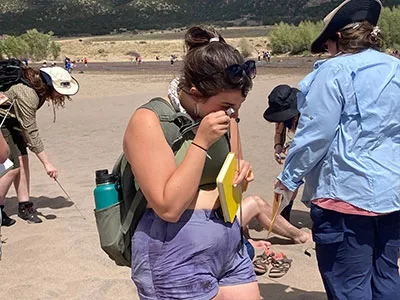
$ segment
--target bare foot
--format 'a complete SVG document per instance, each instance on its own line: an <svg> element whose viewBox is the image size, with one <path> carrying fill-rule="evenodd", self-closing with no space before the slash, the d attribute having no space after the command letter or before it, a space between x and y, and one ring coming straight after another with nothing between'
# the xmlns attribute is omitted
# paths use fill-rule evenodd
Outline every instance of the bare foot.
<svg viewBox="0 0 400 300"><path fill-rule="evenodd" d="M255 248L260 248L264 250L268 249L271 245L271 243L267 241L263 240L253 241L255 240L249 239L248 238L249 243Z"/></svg>
<svg viewBox="0 0 400 300"><path fill-rule="evenodd" d="M312 234L303 230L299 230L299 234L298 235L294 240L295 244L301 244L306 243L312 241Z"/></svg>

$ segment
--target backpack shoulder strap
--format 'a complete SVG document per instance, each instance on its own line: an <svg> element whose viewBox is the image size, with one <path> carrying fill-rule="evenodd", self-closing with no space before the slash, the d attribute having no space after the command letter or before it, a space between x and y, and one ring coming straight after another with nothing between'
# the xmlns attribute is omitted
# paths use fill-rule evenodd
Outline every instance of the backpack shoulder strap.
<svg viewBox="0 0 400 300"><path fill-rule="evenodd" d="M185 131L185 128L187 128L194 124L194 121L186 114L176 112L175 110L169 102L163 98L159 97L158 98L154 98L145 104L139 107L151 110L156 114L160 121L161 126L167 141L174 153L178 150L182 143L182 137ZM131 226L133 220L137 209L141 204L144 208L142 200L144 196L137 184L135 179L134 182L137 191L127 213L127 214L122 224L121 230L123 234L126 234ZM126 168L128 167L130 173L131 171L130 166L123 152L115 164L113 171L114 174L124 174Z"/></svg>
<svg viewBox="0 0 400 300"><path fill-rule="evenodd" d="M152 111L156 114L160 121L160 123L166 139L168 143L175 153L179 149L180 145L181 137L187 132L187 128L189 128L193 126L195 122L193 120L188 114L177 112L175 110L169 102L163 98L159 97L152 99L145 104L139 107L148 109Z"/></svg>

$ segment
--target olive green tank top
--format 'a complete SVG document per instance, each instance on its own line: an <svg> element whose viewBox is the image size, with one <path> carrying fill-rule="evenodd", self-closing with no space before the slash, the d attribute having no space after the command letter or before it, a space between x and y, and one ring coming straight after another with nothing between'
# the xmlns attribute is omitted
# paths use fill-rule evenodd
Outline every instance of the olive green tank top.
<svg viewBox="0 0 400 300"><path fill-rule="evenodd" d="M200 182L199 189L204 190L210 190L216 188L216 179L222 166L224 162L226 157L230 150L229 139L227 134L223 136L208 149L207 154L211 159L207 157L203 170L202 175ZM187 152L188 148L191 144L194 138L194 134L192 132L188 137L183 143L179 150L175 153L175 161L177 166L182 162Z"/></svg>

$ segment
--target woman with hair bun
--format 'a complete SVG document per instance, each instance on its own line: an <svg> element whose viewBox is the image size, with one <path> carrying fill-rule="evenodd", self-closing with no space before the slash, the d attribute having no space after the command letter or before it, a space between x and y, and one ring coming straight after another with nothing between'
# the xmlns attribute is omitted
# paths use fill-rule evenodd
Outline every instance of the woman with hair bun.
<svg viewBox="0 0 400 300"><path fill-rule="evenodd" d="M398 299L400 294L400 280L398 262L400 243L400 100L400 63L398 59L379 51L383 44L382 35L377 25L382 5L379 0L346 0L325 18L325 27L310 49L315 53L329 51L333 58L316 63L314 71L299 83L302 96L298 100L298 107L301 114L296 133L276 188L294 191L305 181L303 201L311 202L311 217L313 221L313 238L316 243L316 251L319 268L329 299Z"/></svg>
<svg viewBox="0 0 400 300"><path fill-rule="evenodd" d="M145 211L132 238L132 277L141 299L259 299L260 295L252 263L246 252L242 253L240 226L237 219L231 224L224 222L216 187L216 178L230 149L235 150L236 137L227 135L229 130L232 134L236 132L235 118L252 85L252 80L255 76L255 61L245 62L239 52L225 42L221 35L213 29L195 26L189 29L184 37L187 51L181 76L165 98L177 112L181 112L199 124L185 140L175 156L165 138L157 115L149 109L141 108L134 113L127 127L124 138L124 151L131 165L136 180L148 203ZM249 163L242 160L233 184L240 184L253 179ZM225 112L230 108L235 112L230 116Z"/></svg>

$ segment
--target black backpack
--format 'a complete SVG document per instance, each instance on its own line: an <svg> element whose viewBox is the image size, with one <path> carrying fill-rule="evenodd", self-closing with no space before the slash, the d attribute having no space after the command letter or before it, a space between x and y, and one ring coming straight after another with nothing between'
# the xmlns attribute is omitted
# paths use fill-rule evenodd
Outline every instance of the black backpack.
<svg viewBox="0 0 400 300"><path fill-rule="evenodd" d="M26 80L23 76L23 72L22 67L24 67L24 65L20 60L16 59L9 59L5 60L0 60L0 91L7 91L11 86L16 84L21 83L25 84L29 86L28 82Z"/></svg>
<svg viewBox="0 0 400 300"><path fill-rule="evenodd" d="M119 195L119 202L111 206L95 212L96 222L100 240L101 247L116 264L122 266L131 266L131 238L146 207L147 201L136 183L134 175L124 153L122 153L115 163L112 173L118 178L117 183L117 188ZM180 149L185 137L197 124L186 114L175 111L171 104L162 98L155 98L140 107L152 110L158 117L166 139L175 154Z"/></svg>

